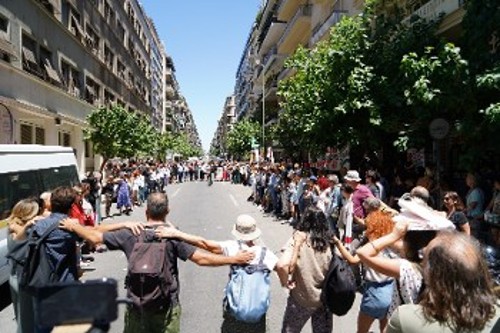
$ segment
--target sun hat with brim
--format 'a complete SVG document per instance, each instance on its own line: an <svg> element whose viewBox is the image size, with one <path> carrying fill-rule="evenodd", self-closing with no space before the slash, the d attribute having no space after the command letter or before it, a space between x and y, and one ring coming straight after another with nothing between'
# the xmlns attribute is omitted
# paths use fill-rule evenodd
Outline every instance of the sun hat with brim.
<svg viewBox="0 0 500 333"><path fill-rule="evenodd" d="M409 222L408 230L410 231L447 230L445 229L454 230L455 228L454 224L445 217L445 215L438 211L434 210L420 201L410 197L408 195L404 195L398 200L398 204L401 208L401 213L393 218L394 222L405 221Z"/></svg>
<svg viewBox="0 0 500 333"><path fill-rule="evenodd" d="M354 170L349 170L345 176L344 175L344 180L348 181L352 181L359 182L361 181L361 179L359 175L358 171Z"/></svg>
<svg viewBox="0 0 500 333"><path fill-rule="evenodd" d="M259 238L261 234L261 230L257 227L256 222L254 218L248 215L239 215L236 222L233 228L232 233L235 238L239 240L246 241L250 241Z"/></svg>

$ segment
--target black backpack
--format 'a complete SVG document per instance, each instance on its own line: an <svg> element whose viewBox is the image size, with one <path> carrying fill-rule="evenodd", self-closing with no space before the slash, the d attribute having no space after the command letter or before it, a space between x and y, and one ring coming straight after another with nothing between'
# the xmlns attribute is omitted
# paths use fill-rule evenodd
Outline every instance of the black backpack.
<svg viewBox="0 0 500 333"><path fill-rule="evenodd" d="M57 267L53 268L48 257L47 250L47 246L45 241L51 232L58 228L59 224L54 222L41 236L32 231L28 236L26 241L19 242L8 253L7 258L13 261L14 265L17 269L19 282L19 287L31 293L35 293L37 289L60 281L65 266L61 261Z"/></svg>
<svg viewBox="0 0 500 333"><path fill-rule="evenodd" d="M334 253L330 264L329 269L324 281L321 293L321 300L323 304L329 311L338 316L343 316L350 310L355 300L356 286L355 278L352 270L349 264L343 259Z"/></svg>
<svg viewBox="0 0 500 333"><path fill-rule="evenodd" d="M127 296L131 299L135 307L142 310L146 309L156 311L156 310L167 309L170 305L170 292L173 281L173 277L171 273L171 264L168 258L167 251L169 251L169 242L165 240L161 241L155 240L152 234L148 234L144 231L139 237L133 248L128 261L128 273L126 279Z"/></svg>

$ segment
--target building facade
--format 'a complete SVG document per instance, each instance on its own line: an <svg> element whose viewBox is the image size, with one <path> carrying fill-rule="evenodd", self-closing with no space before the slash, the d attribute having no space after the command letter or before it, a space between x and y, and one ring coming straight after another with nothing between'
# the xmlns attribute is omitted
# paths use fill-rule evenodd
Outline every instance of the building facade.
<svg viewBox="0 0 500 333"><path fill-rule="evenodd" d="M94 157L91 145L83 140L86 116L99 106L118 104L132 112L143 112L150 118L153 125L159 130L165 130L165 104L164 83L166 70L163 66L167 57L152 22L147 16L137 0L22 0L16 1L0 0L0 114L2 121L1 143L58 145L74 147L80 172L97 169L100 160Z"/></svg>
<svg viewBox="0 0 500 333"><path fill-rule="evenodd" d="M234 125L237 121L236 112L236 99L234 95L231 95L226 98L220 119L219 119L217 128L214 136L211 143L210 150L219 156L223 156L227 157L227 153L226 138L227 134L233 129Z"/></svg>

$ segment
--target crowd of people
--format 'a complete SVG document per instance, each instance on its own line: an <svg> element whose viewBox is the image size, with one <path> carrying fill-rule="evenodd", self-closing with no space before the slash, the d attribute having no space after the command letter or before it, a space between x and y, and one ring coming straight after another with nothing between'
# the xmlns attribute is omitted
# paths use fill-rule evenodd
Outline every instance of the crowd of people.
<svg viewBox="0 0 500 333"><path fill-rule="evenodd" d="M498 244L498 229L483 220L487 209L490 218L500 215L500 183L496 178L490 202L473 174L466 175L467 193L463 203L456 191L443 191L440 200L433 197L432 176L411 183L396 175L392 183L379 176L377 170L366 170L364 183L357 170L342 170L338 174L314 170L291 164L190 163L110 163L102 174L93 172L79 186L58 188L37 198L27 198L17 203L8 220L9 229L8 246L11 251L27 243L31 237L49 232L47 239L47 255L59 282L77 281L81 275L81 240L85 240L89 247L105 246L110 250L122 250L130 262L137 245L146 241L165 238L166 252L168 283L165 299L160 308L144 308L136 304L128 306L125 318L125 332L180 332L179 280L177 259L192 261L201 266L264 264L269 271L275 271L283 287L290 291L283 317L282 333L300 332L310 318L313 333L333 332L333 315L321 301L322 286L333 256L340 256L353 265L362 299L358 314L357 332L367 333L376 319L382 332L421 332L422 327L429 327L428 332L498 332L500 328L500 311L493 281L483 257L478 239ZM222 168L222 179L249 186L252 190L249 199L264 210L292 226L291 235L278 257L271 251L264 251L258 242L261 232L254 217L243 215L236 220L232 233L236 240L216 241L183 232L166 219L170 211L165 187L177 182L203 180L212 181L216 168ZM38 326L35 296L18 283L24 269L22 262L11 260L11 289L19 332L48 332L51 328ZM118 212L128 212L136 205L146 204L146 222L100 223L100 201L104 196L105 218L109 216L111 204L115 199ZM266 332L266 318L251 324L235 320L228 308L224 308L223 332Z"/></svg>
<svg viewBox="0 0 500 333"><path fill-rule="evenodd" d="M251 186L252 190L249 200L254 202L266 213L273 215L284 223L294 224L300 220L301 215L308 206L315 206L322 210L325 214L332 231L339 227L351 226L355 237L363 228L363 219L366 213L362 206L363 200L368 197L374 197L380 200L382 205L387 209L398 210L398 198L416 188L429 207L443 212L457 227L460 231L471 234L482 242L500 246L500 177L496 175L480 182L478 176L473 173L467 173L461 182L457 180L454 188L450 185L451 181L440 181L439 187L430 168L414 170L414 172L394 170L390 175L381 175L379 171L372 169L366 169L363 179L358 171L343 168L336 172L326 170L302 167L298 164L284 163L277 164L265 163L246 164L234 163L225 166L233 183Z"/></svg>

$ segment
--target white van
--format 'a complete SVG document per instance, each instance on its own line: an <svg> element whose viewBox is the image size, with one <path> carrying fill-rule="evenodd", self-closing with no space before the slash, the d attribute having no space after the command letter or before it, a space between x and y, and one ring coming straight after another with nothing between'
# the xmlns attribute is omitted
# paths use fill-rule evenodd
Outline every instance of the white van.
<svg viewBox="0 0 500 333"><path fill-rule="evenodd" d="M75 154L72 148L68 147L35 145L0 145L0 285L8 281L9 271L6 257L7 251L7 223L5 219L9 216L11 208L21 199L38 196L45 191L50 191L59 186L73 186L79 183Z"/></svg>

